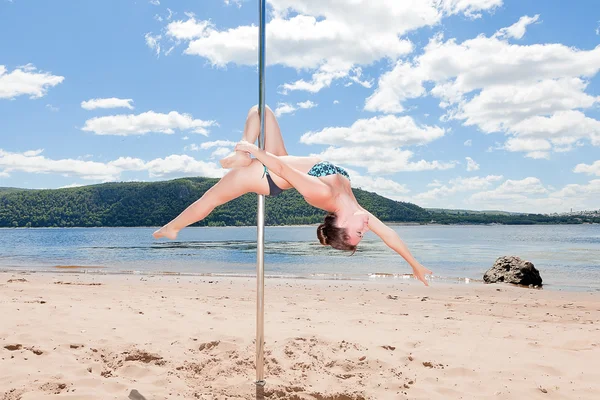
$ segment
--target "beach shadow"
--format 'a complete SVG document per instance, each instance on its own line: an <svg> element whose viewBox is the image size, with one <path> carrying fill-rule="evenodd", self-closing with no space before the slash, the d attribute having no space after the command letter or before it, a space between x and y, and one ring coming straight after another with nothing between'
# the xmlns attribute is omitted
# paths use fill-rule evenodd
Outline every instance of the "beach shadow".
<svg viewBox="0 0 600 400"><path fill-rule="evenodd" d="M265 395L264 386L260 385L256 385L256 400L263 400L265 399Z"/></svg>

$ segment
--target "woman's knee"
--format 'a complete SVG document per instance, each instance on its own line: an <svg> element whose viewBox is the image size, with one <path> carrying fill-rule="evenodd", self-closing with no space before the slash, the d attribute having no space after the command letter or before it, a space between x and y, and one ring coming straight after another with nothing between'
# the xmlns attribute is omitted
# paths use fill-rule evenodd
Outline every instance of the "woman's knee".
<svg viewBox="0 0 600 400"><path fill-rule="evenodd" d="M248 116L257 115L259 110L259 106L257 105L253 105L248 112ZM274 115L272 110L271 109L268 105L265 105L266 115Z"/></svg>

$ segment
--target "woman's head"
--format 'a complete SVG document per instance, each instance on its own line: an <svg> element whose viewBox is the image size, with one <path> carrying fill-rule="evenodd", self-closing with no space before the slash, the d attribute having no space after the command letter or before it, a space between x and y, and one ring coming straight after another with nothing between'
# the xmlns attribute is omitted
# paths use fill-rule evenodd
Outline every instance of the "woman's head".
<svg viewBox="0 0 600 400"><path fill-rule="evenodd" d="M317 230L317 235L322 245L329 245L336 249L350 251L354 252L358 243L362 240L363 235L368 231L368 215L364 214L360 214L349 216L343 221L339 221L337 214L329 213L325 218L324 223L320 225Z"/></svg>

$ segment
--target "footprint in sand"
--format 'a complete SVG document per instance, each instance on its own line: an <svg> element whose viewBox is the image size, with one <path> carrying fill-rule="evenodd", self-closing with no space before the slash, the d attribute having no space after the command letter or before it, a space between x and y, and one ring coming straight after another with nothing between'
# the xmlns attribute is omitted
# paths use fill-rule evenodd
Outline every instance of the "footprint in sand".
<svg viewBox="0 0 600 400"><path fill-rule="evenodd" d="M48 382L40 386L39 389L43 391L52 393L53 394L60 394L67 388L67 384L63 383Z"/></svg>

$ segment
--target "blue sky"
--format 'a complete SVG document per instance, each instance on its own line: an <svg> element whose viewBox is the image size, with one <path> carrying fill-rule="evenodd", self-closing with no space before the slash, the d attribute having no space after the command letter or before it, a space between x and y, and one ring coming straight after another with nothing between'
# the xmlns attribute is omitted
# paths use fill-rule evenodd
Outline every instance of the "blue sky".
<svg viewBox="0 0 600 400"><path fill-rule="evenodd" d="M393 0L298 0L269 0L267 36L267 103L277 112L289 153L296 155L317 154L350 170L354 186L427 207L547 212L600 208L600 98L600 5L595 1L422 0L410 5ZM256 58L258 9L256 0L51 2L0 0L0 187L55 188L115 181L154 181L186 176L223 176L218 161L240 137L247 109L258 101Z"/></svg>

